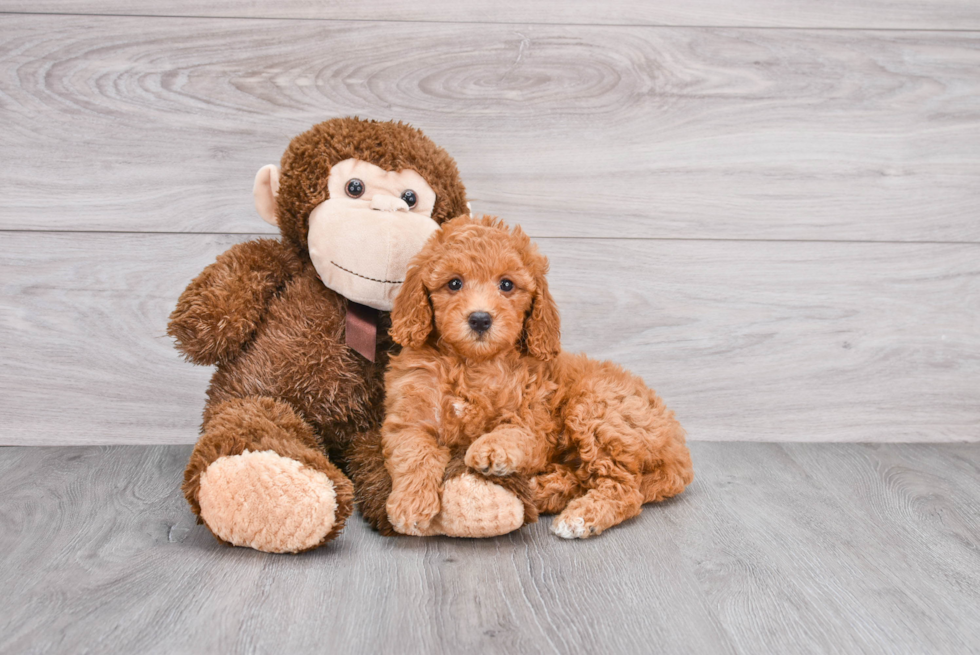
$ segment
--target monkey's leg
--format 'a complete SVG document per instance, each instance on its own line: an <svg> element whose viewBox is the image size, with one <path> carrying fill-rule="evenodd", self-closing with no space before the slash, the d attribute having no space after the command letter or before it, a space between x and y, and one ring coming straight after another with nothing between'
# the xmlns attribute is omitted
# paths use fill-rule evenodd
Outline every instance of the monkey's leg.
<svg viewBox="0 0 980 655"><path fill-rule="evenodd" d="M350 451L347 454L349 471L354 484L354 498L357 506L366 521L384 536L394 536L398 534L388 520L386 509L387 501L392 489L392 482L384 462L380 429L355 435Z"/></svg>
<svg viewBox="0 0 980 655"><path fill-rule="evenodd" d="M443 484L441 511L434 521L434 529L446 536L478 538L503 535L518 529L526 523L536 522L538 513L532 501L532 493L525 477L517 475L489 478L476 473L467 467L464 461L466 450L455 453L447 466Z"/></svg>
<svg viewBox="0 0 980 655"><path fill-rule="evenodd" d="M441 510L430 526L430 534L457 537L490 537L508 533L537 518L526 483L515 477L488 479L469 471L463 462L465 452L455 453L446 470L441 497ZM356 504L370 525L386 536L398 535L388 520L386 509L387 498L391 491L391 480L384 463L379 430L358 435L349 456L349 466L354 483Z"/></svg>
<svg viewBox="0 0 980 655"><path fill-rule="evenodd" d="M352 485L339 469L331 463L317 443L311 427L286 403L265 397L249 397L220 403L208 409L201 438L196 445L185 473L183 491L192 509L220 541L268 552L300 552L322 545L339 533L352 509Z"/></svg>

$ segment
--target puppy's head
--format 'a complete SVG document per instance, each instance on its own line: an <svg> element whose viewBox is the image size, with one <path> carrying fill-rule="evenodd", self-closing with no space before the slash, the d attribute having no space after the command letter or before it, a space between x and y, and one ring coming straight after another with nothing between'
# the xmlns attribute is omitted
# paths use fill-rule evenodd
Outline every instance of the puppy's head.
<svg viewBox="0 0 980 655"><path fill-rule="evenodd" d="M509 349L518 348L524 353L542 360L552 359L560 352L560 324L557 309L546 285L547 260L519 227L510 229L498 219L486 216L478 220L463 216L452 220L435 233L411 262L405 281L392 309L392 338L402 346L419 348L431 337L468 359L486 360Z"/></svg>

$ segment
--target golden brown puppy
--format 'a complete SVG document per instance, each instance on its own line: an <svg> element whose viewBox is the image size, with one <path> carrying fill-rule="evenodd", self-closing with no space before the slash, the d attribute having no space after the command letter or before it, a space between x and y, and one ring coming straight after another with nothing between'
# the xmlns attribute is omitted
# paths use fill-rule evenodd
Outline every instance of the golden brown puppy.
<svg viewBox="0 0 980 655"><path fill-rule="evenodd" d="M640 513L642 504L678 495L694 477L683 429L659 397L638 378L615 364L561 352L558 313L544 278L549 264L519 227L510 231L499 219L459 217L445 224L414 259L393 309L391 335L404 349L392 359L387 376L387 414L382 430L383 449L393 488L387 502L388 517L395 529L406 534L423 534L440 509L440 487L451 450L466 448L465 464L486 474L502 476L516 473L530 476L535 505L544 513L561 513L553 522L552 531L565 538L587 538Z"/></svg>

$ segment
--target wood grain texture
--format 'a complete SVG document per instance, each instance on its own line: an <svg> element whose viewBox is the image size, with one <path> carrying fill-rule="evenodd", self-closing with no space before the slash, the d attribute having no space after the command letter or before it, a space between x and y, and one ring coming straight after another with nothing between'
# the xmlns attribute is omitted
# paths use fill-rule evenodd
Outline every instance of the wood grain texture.
<svg viewBox="0 0 980 655"><path fill-rule="evenodd" d="M615 27L6 15L0 41L0 181L0 229L247 232L262 231L248 192L256 169L280 156L289 138L327 117L350 114L407 120L421 127L457 158L477 211L516 217L537 237L559 236L980 242L980 39L978 33Z"/></svg>
<svg viewBox="0 0 980 655"><path fill-rule="evenodd" d="M543 239L540 247L552 259L551 286L562 313L564 348L618 361L644 377L676 410L694 440L980 441L980 245ZM4 233L0 275L0 416L0 444L185 443L194 442L209 370L182 363L165 334L166 318L187 282L242 235Z"/></svg>
<svg viewBox="0 0 980 655"><path fill-rule="evenodd" d="M980 450L971 446L776 444L709 445L695 443L696 470L707 498L683 506L692 511L665 528L677 538L679 550L695 562L694 573L720 611L723 624L741 652L970 652L977 647L976 615L959 611L958 606L976 606L980 595L975 584L977 532L934 534L931 512L868 514L867 504L904 505L927 497L935 510L959 519L979 516L976 470ZM942 478L935 478L936 462L957 467ZM967 596L954 599L951 588L959 589ZM848 633L848 644L839 643L841 632ZM946 636L926 647L939 633Z"/></svg>
<svg viewBox="0 0 980 655"><path fill-rule="evenodd" d="M700 444L691 444L698 477L686 493L591 541L567 543L548 533L549 517L510 536L486 540L382 538L355 517L331 546L298 556L271 555L222 546L196 524L178 491L189 447L0 448L0 652L35 653L281 652L570 653L616 652L725 653L783 652L962 653L980 649L974 609L980 600L975 553L980 546L980 450L967 445Z"/></svg>
<svg viewBox="0 0 980 655"><path fill-rule="evenodd" d="M147 4L123 0L87 0L83 3L66 0L1 0L0 12L132 15L364 20L499 23L670 25L766 27L933 29L980 29L980 7L970 0L854 0L844 3L810 2L806 0L742 0L737 3L714 0L691 2L683 0L624 0L600 3L589 0L545 0L531 3L507 0L490 3L438 0L421 3L406 3L395 0L364 0L355 4L340 1L278 0L274 3L243 2L236 0L165 0Z"/></svg>

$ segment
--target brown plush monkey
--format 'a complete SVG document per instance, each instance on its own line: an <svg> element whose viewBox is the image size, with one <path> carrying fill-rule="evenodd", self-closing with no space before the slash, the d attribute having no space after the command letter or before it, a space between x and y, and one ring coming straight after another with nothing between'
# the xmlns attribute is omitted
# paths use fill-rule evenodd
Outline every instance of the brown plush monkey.
<svg viewBox="0 0 980 655"><path fill-rule="evenodd" d="M188 285L171 316L168 331L190 362L217 366L208 390L201 434L185 473L184 494L195 513L220 541L270 552L297 552L321 546L339 533L352 510L354 487L346 475L355 442L370 443L383 417L383 374L394 345L387 334L390 309L411 258L441 223L467 211L465 191L452 158L417 130L404 124L344 118L325 121L292 140L278 167L266 166L257 173L254 190L256 206L263 219L278 226L282 237L240 243L223 254ZM458 470L459 480L445 489L443 516L446 534L484 536L488 513L497 533L511 531L523 522L522 502L513 492ZM362 471L375 466L370 449L360 449ZM383 529L384 517L371 516L372 523ZM498 521L502 509L511 523Z"/></svg>

